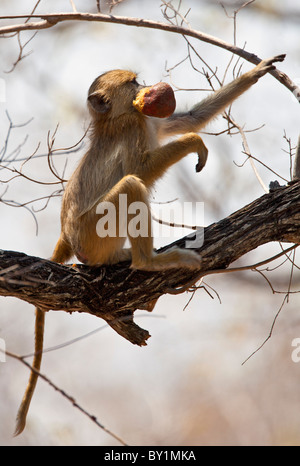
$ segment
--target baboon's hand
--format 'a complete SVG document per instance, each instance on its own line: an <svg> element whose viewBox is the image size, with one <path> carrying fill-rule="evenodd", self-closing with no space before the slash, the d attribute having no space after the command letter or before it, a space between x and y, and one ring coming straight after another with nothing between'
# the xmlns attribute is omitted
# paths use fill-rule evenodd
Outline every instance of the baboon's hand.
<svg viewBox="0 0 300 466"><path fill-rule="evenodd" d="M287 54L282 54L276 56L269 59L262 60L253 70L254 73L256 78L259 78L263 76L268 72L273 70L276 68L273 63L277 62L281 62L285 59L286 55Z"/></svg>
<svg viewBox="0 0 300 466"><path fill-rule="evenodd" d="M205 145L203 144L200 149L198 153L198 162L195 167L195 170L197 173L201 171L204 167L206 163L208 155L208 151Z"/></svg>

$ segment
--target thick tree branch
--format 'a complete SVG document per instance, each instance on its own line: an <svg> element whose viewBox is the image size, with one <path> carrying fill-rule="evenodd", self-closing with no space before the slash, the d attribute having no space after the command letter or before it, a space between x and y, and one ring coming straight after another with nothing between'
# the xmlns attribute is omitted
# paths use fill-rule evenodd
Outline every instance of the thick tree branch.
<svg viewBox="0 0 300 466"><path fill-rule="evenodd" d="M29 30L33 31L50 28L62 22L71 21L101 22L119 24L131 26L161 30L195 38L204 42L217 46L243 58L253 64L257 65L262 60L258 56L232 44L226 42L213 36L201 32L188 27L184 27L176 25L155 21L138 18L117 16L102 14L71 12L73 13L57 13L34 15L22 15L0 16L0 20L13 19L27 19L25 23L9 25L0 27L0 35L2 35ZM300 88L283 72L276 69L270 72L278 81L286 87L299 99L300 93ZM28 21L28 18L33 19L41 19L41 21Z"/></svg>
<svg viewBox="0 0 300 466"><path fill-rule="evenodd" d="M238 258L261 245L273 241L300 243L300 181L288 186L279 188L265 195L226 218L205 228L203 246L197 249L202 258L202 267L200 271L189 271L182 274L182 269L169 270L165 272L144 272L130 269L129 264L121 263L114 266L88 267L83 265L69 266L57 264L47 260L16 252L0 250L0 296L13 296L47 310L63 310L67 312L86 312L102 318L116 331L134 344L144 345L150 335L147 331L137 326L133 321L133 315L136 309L143 309L148 302L180 287L184 287L203 276L225 269ZM173 243L183 248L190 235ZM169 245L161 250L173 246Z"/></svg>

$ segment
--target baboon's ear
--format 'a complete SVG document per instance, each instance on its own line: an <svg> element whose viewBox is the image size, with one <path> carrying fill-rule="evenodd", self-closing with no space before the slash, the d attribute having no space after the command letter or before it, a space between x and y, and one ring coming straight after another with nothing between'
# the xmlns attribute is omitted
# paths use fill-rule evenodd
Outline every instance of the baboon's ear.
<svg viewBox="0 0 300 466"><path fill-rule="evenodd" d="M94 92L88 96L88 101L92 108L92 109L98 113L104 114L108 112L111 108L111 104L109 100L105 99L103 95L102 94L98 92Z"/></svg>

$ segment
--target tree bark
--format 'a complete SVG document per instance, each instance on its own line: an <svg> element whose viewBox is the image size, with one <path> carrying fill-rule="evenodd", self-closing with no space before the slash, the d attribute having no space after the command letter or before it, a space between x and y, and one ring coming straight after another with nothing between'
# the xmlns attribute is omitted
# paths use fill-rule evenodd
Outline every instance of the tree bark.
<svg viewBox="0 0 300 466"><path fill-rule="evenodd" d="M204 233L204 241L201 247L195 248L202 258L202 268L196 271L184 270L179 268L158 272L150 272L131 270L128 263L122 263L112 266L90 267L82 265L61 265L47 260L17 252L0 250L0 295L17 297L45 310L63 310L67 312L87 312L103 319L122 336L134 344L145 345L149 335L148 331L137 326L133 320L134 310L147 308L147 303L154 301L164 294L185 286L205 275L221 269L225 269L238 258L261 245L274 241L293 243L300 243L300 181L290 185L276 189L258 199L224 219L205 228ZM175 245L183 248L193 235L189 235L161 249L163 251Z"/></svg>

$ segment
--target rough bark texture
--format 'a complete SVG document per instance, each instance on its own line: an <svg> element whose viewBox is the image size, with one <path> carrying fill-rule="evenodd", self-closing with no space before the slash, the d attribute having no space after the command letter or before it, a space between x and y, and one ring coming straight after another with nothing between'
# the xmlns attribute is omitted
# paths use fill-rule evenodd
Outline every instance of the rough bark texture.
<svg viewBox="0 0 300 466"><path fill-rule="evenodd" d="M150 333L134 324L133 315L135 310L145 308L148 302L154 300L178 287L183 287L198 277L214 270L227 268L231 263L248 252L263 244L274 241L300 243L300 182L288 186L279 188L265 195L226 218L205 228L203 245L197 249L202 258L202 266L200 271L184 271L179 268L165 272L144 272L130 269L128 263L122 263L114 266L90 267L82 265L70 266L56 264L50 261L17 252L0 250L0 296L13 296L28 302L45 310L64 310L68 312L86 312L102 318L116 331L131 342L138 345L145 345ZM185 237L162 249L167 249L175 244L184 248L187 238Z"/></svg>

